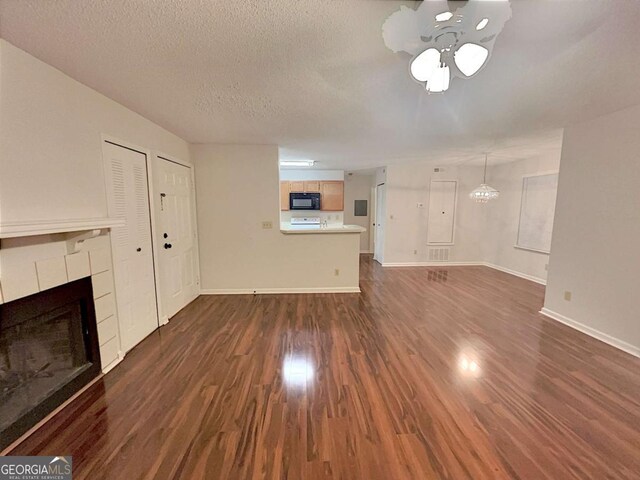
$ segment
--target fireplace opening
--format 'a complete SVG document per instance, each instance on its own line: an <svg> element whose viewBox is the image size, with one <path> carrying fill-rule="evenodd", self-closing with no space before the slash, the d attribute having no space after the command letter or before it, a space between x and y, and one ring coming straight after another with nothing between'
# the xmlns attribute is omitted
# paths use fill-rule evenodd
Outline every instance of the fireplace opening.
<svg viewBox="0 0 640 480"><path fill-rule="evenodd" d="M87 277L0 306L0 449L5 448L99 374L101 367L91 280Z"/></svg>

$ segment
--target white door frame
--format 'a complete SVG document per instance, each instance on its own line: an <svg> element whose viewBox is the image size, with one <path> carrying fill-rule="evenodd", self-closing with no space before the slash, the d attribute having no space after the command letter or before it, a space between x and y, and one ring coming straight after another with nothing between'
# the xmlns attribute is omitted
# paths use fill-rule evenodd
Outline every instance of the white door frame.
<svg viewBox="0 0 640 480"><path fill-rule="evenodd" d="M386 229L386 219L387 221L386 212L386 184L384 181L383 183L377 184L375 188L376 192L375 196L376 208L376 213L375 215L376 219L374 247L374 259L382 265L384 261L384 244L385 240L384 236L385 232L383 231L383 236L381 240L378 235L379 228L379 224L382 223L384 230ZM384 197L383 202L381 202L378 193L378 188L384 187ZM383 210L381 213L383 214L382 222L380 222L380 218L378 218L378 214L377 210L380 205ZM382 258L378 258L378 245L381 241L382 245Z"/></svg>
<svg viewBox="0 0 640 480"><path fill-rule="evenodd" d="M181 165L190 169L192 186L191 192L192 211L192 222L195 232L194 245L196 270L197 296L201 291L200 280L199 243L197 220L197 215L195 175L195 169L193 164L155 150L154 155L155 160L162 160L172 162ZM156 226L160 224L160 219L155 217L158 213L155 188L149 189L150 201L150 207L153 212L152 218L153 230L153 237L154 249L154 255L160 247L157 243ZM158 306L159 312L163 312L161 300L162 293L160 282L160 276L156 274L156 290L158 299ZM169 321L168 316L159 313L160 325L166 325ZM157 266L161 265L158 261Z"/></svg>

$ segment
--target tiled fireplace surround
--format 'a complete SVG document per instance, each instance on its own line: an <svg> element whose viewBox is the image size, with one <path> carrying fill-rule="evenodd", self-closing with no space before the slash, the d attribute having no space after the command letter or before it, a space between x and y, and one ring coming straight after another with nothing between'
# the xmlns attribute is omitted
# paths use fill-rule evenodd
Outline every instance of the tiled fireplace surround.
<svg viewBox="0 0 640 480"><path fill-rule="evenodd" d="M0 304L5 303L85 277L91 276L92 283L102 369L104 373L114 367L122 357L120 346L113 277L109 229L90 231L40 235L11 238L2 238L0 246Z"/></svg>

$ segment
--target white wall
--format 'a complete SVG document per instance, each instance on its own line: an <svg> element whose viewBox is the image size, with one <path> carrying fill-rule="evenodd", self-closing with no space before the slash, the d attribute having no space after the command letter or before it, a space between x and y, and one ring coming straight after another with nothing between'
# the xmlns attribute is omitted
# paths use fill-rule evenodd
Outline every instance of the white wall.
<svg viewBox="0 0 640 480"><path fill-rule="evenodd" d="M278 230L279 208L278 147L266 145L193 145L192 151L195 167L201 274L201 285L204 292L297 291L308 289L319 291L353 291L359 288L359 234L329 234L285 235ZM272 221L274 229L262 229L262 221ZM339 270L339 275L335 276L335 269Z"/></svg>
<svg viewBox="0 0 640 480"><path fill-rule="evenodd" d="M519 223L523 177L526 176L554 172L558 172L560 161L560 152L556 154L491 166L487 173L487 183L500 191L500 197L495 201L489 202L483 207L486 213L485 218L486 224L484 238L484 261L504 269L521 273L527 275L540 282L545 282L547 278L547 266L549 262L549 255L542 253L515 248Z"/></svg>
<svg viewBox="0 0 640 480"><path fill-rule="evenodd" d="M449 167L438 173L434 172L434 166L427 164L405 164L386 166L387 205L386 211L384 264L411 263L428 263L427 228L429 193L431 179L458 180L458 199L456 207L455 245L451 246L449 262L481 262L484 255L482 246L483 206L468 200L467 193L477 186L482 170L476 166L463 168ZM420 202L423 207L417 207Z"/></svg>
<svg viewBox="0 0 640 480"><path fill-rule="evenodd" d="M528 159L490 166L487 173L487 182L501 192L497 200L484 204L477 204L469 199L468 194L482 182L483 168L479 166L448 166L436 174L433 164L388 165L386 174L387 196L387 216L385 250L385 264L433 263L428 259L427 231L429 190L431 179L458 180L454 245L450 246L450 263L486 263L542 283L546 282L547 274L548 255L515 248L520 209L523 176L558 171L560 155ZM424 203L424 208L418 208L417 203Z"/></svg>
<svg viewBox="0 0 640 480"><path fill-rule="evenodd" d="M640 124L640 105L565 128L553 236L545 308L563 320L634 353L640 355L640 240L640 136L637 129ZM571 302L564 300L564 291L572 292Z"/></svg>
<svg viewBox="0 0 640 480"><path fill-rule="evenodd" d="M2 222L103 217L107 214L106 197L103 174L101 134L106 134L148 149L153 149L188 162L189 154L187 143L148 120L80 83L5 41L0 39L0 200Z"/></svg>
<svg viewBox="0 0 640 480"><path fill-rule="evenodd" d="M345 205L344 220L345 224L352 224L361 226L367 230L360 235L360 252L370 252L370 232L372 228L371 221L371 190L374 184L374 177L371 175L348 175L345 177L344 192L344 201ZM354 216L354 200L367 200L367 216Z"/></svg>

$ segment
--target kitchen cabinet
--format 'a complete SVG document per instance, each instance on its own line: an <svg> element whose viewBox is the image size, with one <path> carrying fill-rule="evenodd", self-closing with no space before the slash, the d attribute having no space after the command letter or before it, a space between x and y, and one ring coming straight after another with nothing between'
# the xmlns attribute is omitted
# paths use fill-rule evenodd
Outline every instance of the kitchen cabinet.
<svg viewBox="0 0 640 480"><path fill-rule="evenodd" d="M304 192L310 192L317 193L321 191L320 188L320 181L305 181L304 184Z"/></svg>
<svg viewBox="0 0 640 480"><path fill-rule="evenodd" d="M289 211L289 193L294 192L321 193L321 211L343 211L344 207L344 181L280 181L280 202L282 211Z"/></svg>
<svg viewBox="0 0 640 480"><path fill-rule="evenodd" d="M344 181L320 181L321 205L321 210L326 211L344 211Z"/></svg>
<svg viewBox="0 0 640 480"><path fill-rule="evenodd" d="M289 201L290 185L288 181L280 181L280 202L282 211L289 211Z"/></svg>
<svg viewBox="0 0 640 480"><path fill-rule="evenodd" d="M288 182L290 187L289 191L292 192L304 192L304 182L302 181L290 181Z"/></svg>

